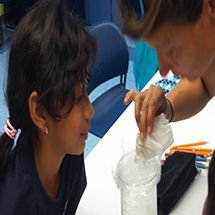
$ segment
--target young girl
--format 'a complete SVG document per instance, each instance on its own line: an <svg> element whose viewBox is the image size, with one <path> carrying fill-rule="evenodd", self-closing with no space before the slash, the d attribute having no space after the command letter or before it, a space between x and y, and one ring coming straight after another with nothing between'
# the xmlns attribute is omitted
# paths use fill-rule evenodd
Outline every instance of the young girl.
<svg viewBox="0 0 215 215"><path fill-rule="evenodd" d="M11 46L7 86L7 100L10 117L6 120L5 131L0 138L0 214L7 215L39 214L49 215L74 214L86 186L86 180L83 153L90 126L90 121L94 112L86 91L87 86L88 70L95 60L96 43L94 38L87 33L79 22L65 11L59 0L43 0L35 5L20 22L16 28ZM16 146L12 149L19 128L21 130Z"/></svg>

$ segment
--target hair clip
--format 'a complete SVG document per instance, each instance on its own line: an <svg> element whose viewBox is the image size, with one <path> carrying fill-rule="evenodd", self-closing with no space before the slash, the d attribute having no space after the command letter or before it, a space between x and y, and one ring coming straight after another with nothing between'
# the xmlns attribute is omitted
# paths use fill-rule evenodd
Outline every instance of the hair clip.
<svg viewBox="0 0 215 215"><path fill-rule="evenodd" d="M4 130L7 135L13 140L16 138L17 130L11 125L13 124L11 124L9 119L11 118L9 116L6 121L6 125L4 126Z"/></svg>

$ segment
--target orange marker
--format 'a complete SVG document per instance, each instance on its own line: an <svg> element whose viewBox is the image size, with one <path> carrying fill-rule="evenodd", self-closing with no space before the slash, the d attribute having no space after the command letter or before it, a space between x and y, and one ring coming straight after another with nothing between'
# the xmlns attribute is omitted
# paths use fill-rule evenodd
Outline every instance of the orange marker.
<svg viewBox="0 0 215 215"><path fill-rule="evenodd" d="M194 146L203 145L209 143L207 141L204 141L200 142L192 143L180 145L172 146L172 148L177 149L175 148L182 147L190 147Z"/></svg>

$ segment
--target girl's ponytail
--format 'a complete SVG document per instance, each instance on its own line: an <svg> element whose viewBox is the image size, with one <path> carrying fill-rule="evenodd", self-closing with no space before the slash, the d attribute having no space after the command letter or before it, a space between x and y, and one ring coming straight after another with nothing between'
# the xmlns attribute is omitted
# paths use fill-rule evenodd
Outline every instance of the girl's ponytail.
<svg viewBox="0 0 215 215"><path fill-rule="evenodd" d="M6 126L5 124L4 129L5 133L0 137L0 178L3 174L6 166L7 165L9 156L14 143L14 139L16 138L17 131L12 125L10 122L10 118L9 117L6 121Z"/></svg>
<svg viewBox="0 0 215 215"><path fill-rule="evenodd" d="M0 179L4 173L6 166L8 162L9 156L14 143L14 140L9 137L6 133L3 133L0 137Z"/></svg>

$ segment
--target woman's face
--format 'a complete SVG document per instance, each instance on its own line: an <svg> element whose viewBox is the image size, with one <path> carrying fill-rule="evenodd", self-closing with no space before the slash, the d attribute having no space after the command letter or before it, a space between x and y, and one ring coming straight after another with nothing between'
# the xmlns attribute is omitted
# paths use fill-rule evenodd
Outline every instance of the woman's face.
<svg viewBox="0 0 215 215"><path fill-rule="evenodd" d="M162 25L151 35L147 38L145 38L149 45L156 48L157 52L158 59L159 65L159 69L162 76L165 76L170 69L176 76L182 76L187 78L193 80L204 75L211 66L214 66L215 56L214 52L215 48L215 33L213 29L215 28L213 21L204 5L202 13L200 17L195 23L187 25L180 26L176 26L170 23L171 22L166 22Z"/></svg>

